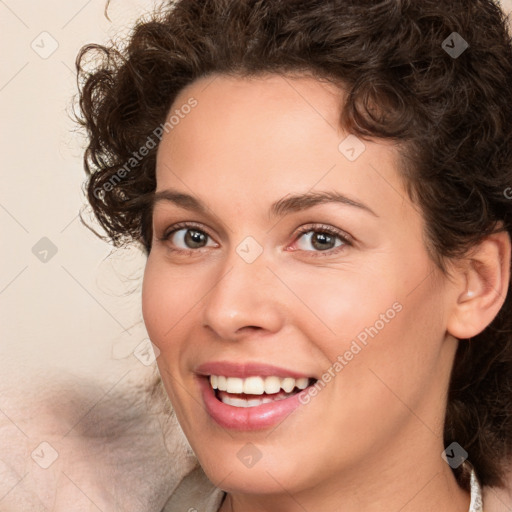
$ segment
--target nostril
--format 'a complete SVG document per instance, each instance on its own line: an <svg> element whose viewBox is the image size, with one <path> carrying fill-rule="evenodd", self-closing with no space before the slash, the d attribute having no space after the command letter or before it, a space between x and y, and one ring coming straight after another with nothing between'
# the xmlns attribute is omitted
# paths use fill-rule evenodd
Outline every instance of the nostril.
<svg viewBox="0 0 512 512"><path fill-rule="evenodd" d="M252 330L250 331L256 330L260 330L263 328L256 326L245 326L237 330L237 333L241 331L244 332L246 330Z"/></svg>

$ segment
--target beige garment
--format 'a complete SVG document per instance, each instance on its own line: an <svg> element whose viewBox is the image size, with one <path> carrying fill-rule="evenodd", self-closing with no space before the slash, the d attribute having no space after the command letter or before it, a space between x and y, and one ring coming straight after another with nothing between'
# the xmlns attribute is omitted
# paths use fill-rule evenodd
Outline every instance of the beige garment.
<svg viewBox="0 0 512 512"><path fill-rule="evenodd" d="M225 495L224 491L216 487L209 481L201 467L199 466L184 477L166 504L162 512L218 512ZM482 497L482 490L477 478L474 470L471 468L471 499L469 512L483 512Z"/></svg>
<svg viewBox="0 0 512 512"><path fill-rule="evenodd" d="M199 466L185 476L172 494L169 500L166 504L162 512L218 512L225 494L221 489L217 488L209 481L201 467Z"/></svg>

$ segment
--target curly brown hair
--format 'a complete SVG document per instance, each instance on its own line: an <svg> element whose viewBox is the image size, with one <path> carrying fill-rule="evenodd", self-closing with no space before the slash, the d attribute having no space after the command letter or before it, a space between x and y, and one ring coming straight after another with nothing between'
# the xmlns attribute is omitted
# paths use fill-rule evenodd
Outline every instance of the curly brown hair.
<svg viewBox="0 0 512 512"><path fill-rule="evenodd" d="M512 231L512 46L507 21L499 5L491 0L179 0L168 2L137 23L124 46L91 44L83 47L76 60L79 80L79 123L86 129L89 143L84 156L87 195L96 217L114 245L132 242L142 243L148 255L151 250L151 200L156 187L155 168L158 137L178 93L198 78L214 74L250 77L268 73L308 75L332 82L345 92L340 126L364 138L393 139L402 149L400 170L411 198L421 209L427 224L425 240L433 260L445 272L447 258L459 258L485 237L498 230ZM512 458L512 313L510 289L503 307L492 323L479 335L459 343L450 384L444 434L445 445L455 441L465 448L482 484L502 486ZM462 486L468 487L462 471L454 471Z"/></svg>

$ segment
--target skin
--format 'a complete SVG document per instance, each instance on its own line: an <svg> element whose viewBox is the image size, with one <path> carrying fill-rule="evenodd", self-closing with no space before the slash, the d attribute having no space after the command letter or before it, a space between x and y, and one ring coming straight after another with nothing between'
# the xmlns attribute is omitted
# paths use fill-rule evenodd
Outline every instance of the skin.
<svg viewBox="0 0 512 512"><path fill-rule="evenodd" d="M504 234L489 239L474 256L482 265L455 264L449 278L429 258L423 237L424 223L421 212L407 197L397 170L397 149L390 141L364 141L366 150L352 163L337 148L347 135L338 125L342 93L331 85L312 78L269 75L250 79L224 76L205 77L182 90L171 111L194 96L198 105L161 139L157 160L157 191L172 189L195 196L207 206L207 213L192 212L168 201L157 202L153 214L154 240L145 271L143 290L143 315L151 340L159 348L158 367L182 428L210 480L229 493L220 511L383 511L468 511L470 494L459 488L450 468L440 456L444 448L442 434L449 377L458 341L455 336L475 335L491 321L504 301L503 286L508 280L510 241ZM264 362L319 377L349 348L352 340L398 302L403 307L309 404L299 407L275 428L246 432L229 431L216 424L205 411L193 370L206 361ZM276 218L269 217L270 204L286 196L311 191L337 191L365 205L373 211L337 203L321 204ZM160 240L173 224L190 220L208 235L202 247L186 245L181 230L165 241ZM355 241L339 250L337 237L325 250L309 236L322 233L319 223L348 233ZM235 248L249 235L259 243L263 253L249 265ZM261 452L261 459L251 469L242 464L236 453L250 441ZM296 233L301 226L312 226L308 235Z"/></svg>

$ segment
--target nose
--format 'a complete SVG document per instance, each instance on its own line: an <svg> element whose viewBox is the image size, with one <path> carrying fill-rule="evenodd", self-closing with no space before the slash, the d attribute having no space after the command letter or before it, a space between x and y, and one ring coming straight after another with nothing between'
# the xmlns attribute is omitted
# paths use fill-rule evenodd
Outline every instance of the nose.
<svg viewBox="0 0 512 512"><path fill-rule="evenodd" d="M267 261L263 252L254 262L248 263L234 251L231 256L216 277L212 289L206 296L203 303L203 326L215 333L218 338L229 341L237 341L248 334L259 331L263 333L275 333L281 329L285 321L285 306L281 298L283 293L279 289L280 284L274 273L267 267Z"/></svg>

